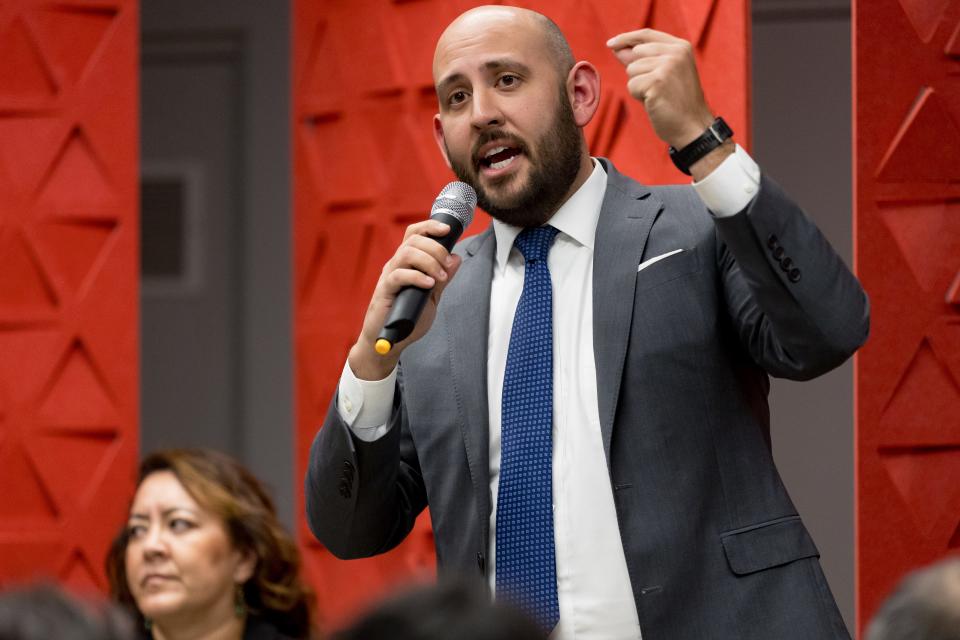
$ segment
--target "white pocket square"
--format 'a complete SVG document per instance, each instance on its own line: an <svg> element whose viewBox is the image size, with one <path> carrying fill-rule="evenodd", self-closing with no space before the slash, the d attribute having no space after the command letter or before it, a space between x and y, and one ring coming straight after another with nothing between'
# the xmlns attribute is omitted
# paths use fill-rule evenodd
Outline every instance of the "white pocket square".
<svg viewBox="0 0 960 640"><path fill-rule="evenodd" d="M684 251L684 249L680 248L654 257L646 260L638 265L637 271L639 272L651 265L659 261L668 257Z"/></svg>

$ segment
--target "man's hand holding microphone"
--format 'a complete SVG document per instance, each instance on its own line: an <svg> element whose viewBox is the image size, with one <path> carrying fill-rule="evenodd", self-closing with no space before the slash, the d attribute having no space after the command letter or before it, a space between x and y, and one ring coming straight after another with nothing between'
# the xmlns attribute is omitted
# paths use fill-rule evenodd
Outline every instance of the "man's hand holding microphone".
<svg viewBox="0 0 960 640"><path fill-rule="evenodd" d="M383 380L395 368L404 349L427 333L434 320L441 295L460 267L462 259L450 251L471 221L476 204L476 194L470 186L461 182L452 182L445 187L435 201L429 219L407 227L402 244L384 266L365 315L361 332L348 357L349 366L357 378L365 380Z"/></svg>

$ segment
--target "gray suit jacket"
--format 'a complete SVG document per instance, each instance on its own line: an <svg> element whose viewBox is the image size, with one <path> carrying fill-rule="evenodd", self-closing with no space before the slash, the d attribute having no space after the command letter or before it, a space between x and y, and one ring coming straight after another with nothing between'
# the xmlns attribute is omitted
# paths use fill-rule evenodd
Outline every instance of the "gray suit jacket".
<svg viewBox="0 0 960 640"><path fill-rule="evenodd" d="M841 364L867 338L869 305L861 287L812 222L766 177L748 209L732 217L714 220L690 186L645 187L618 173L609 161L601 160L609 176L594 248L594 343L602 436L619 525L644 640L723 638L791 639L848 638L847 633L819 565L818 552L775 470L770 447L767 375L807 380ZM372 444L357 440L339 417L335 399L312 447L306 483L307 517L314 533L334 554L349 559L388 551L408 534L416 517L429 503L440 571L483 575L492 499L489 492L486 353L490 287L496 242L491 229L458 245L465 262L443 296L435 323L427 335L404 352L389 433ZM637 271L641 261L680 248L685 250Z"/></svg>

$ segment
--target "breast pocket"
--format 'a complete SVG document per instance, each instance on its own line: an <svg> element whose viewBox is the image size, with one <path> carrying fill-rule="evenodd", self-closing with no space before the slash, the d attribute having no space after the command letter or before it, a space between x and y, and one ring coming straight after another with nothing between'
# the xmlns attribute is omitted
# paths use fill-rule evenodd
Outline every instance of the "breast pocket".
<svg viewBox="0 0 960 640"><path fill-rule="evenodd" d="M700 270L699 250L694 247L664 257L640 269L637 274L637 292L644 291L686 275Z"/></svg>

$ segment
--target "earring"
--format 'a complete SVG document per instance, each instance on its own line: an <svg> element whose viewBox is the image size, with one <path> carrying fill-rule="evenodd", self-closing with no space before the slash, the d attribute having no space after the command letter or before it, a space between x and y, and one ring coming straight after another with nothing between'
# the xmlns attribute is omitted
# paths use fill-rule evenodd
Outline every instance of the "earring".
<svg viewBox="0 0 960 640"><path fill-rule="evenodd" d="M152 619L148 618L145 617L143 623L144 629L149 633L152 629L153 623Z"/></svg>
<svg viewBox="0 0 960 640"><path fill-rule="evenodd" d="M237 618L242 618L247 614L247 610L243 588L241 584L237 583L235 586L234 611Z"/></svg>

